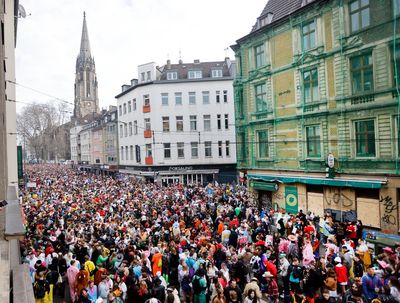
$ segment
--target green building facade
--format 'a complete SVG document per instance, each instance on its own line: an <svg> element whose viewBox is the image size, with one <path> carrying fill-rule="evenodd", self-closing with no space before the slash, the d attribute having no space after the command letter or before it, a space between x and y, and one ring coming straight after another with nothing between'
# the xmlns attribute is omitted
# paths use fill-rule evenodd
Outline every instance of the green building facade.
<svg viewBox="0 0 400 303"><path fill-rule="evenodd" d="M269 0L250 33L236 41L232 48L235 52L237 65L237 76L234 82L235 98L238 169L245 175L257 201L265 207L293 212L300 210L313 212L321 216L325 213L331 213L337 220L350 221L360 219L376 233L397 235L399 231L400 169L399 113L400 109L400 70L400 0Z"/></svg>

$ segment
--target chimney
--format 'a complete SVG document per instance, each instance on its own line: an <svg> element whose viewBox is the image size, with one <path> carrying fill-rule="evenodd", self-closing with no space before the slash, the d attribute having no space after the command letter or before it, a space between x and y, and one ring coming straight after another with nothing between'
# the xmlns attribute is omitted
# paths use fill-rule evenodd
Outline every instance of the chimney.
<svg viewBox="0 0 400 303"><path fill-rule="evenodd" d="M183 63L182 59L179 59L179 64L183 64Z"/></svg>
<svg viewBox="0 0 400 303"><path fill-rule="evenodd" d="M123 85L122 86L122 92L124 92L130 88L130 86L126 84L125 84Z"/></svg>
<svg viewBox="0 0 400 303"><path fill-rule="evenodd" d="M167 61L167 69L171 69L171 62L169 58Z"/></svg>
<svg viewBox="0 0 400 303"><path fill-rule="evenodd" d="M199 64L200 62L200 60L199 59L195 59L194 62L195 64Z"/></svg>

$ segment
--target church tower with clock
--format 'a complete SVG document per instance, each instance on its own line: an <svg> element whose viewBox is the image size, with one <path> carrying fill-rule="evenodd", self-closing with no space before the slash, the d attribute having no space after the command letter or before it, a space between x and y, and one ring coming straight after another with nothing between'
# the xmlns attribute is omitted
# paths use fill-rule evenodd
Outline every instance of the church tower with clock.
<svg viewBox="0 0 400 303"><path fill-rule="evenodd" d="M90 114L99 113L98 88L98 84L96 75L94 59L91 54L85 12L84 14L82 31L80 51L76 61L76 74L74 90L74 113L73 118L78 119L82 118Z"/></svg>

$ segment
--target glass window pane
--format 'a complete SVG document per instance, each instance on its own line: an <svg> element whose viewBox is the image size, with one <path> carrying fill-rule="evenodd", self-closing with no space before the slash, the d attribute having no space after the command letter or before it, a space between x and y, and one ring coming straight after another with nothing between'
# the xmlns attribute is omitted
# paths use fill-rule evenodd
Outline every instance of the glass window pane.
<svg viewBox="0 0 400 303"><path fill-rule="evenodd" d="M351 63L352 69L357 69L361 67L361 62L360 57L356 57L351 59Z"/></svg>
<svg viewBox="0 0 400 303"><path fill-rule="evenodd" d="M373 89L373 74L372 69L368 69L364 74L364 91L369 91Z"/></svg>
<svg viewBox="0 0 400 303"><path fill-rule="evenodd" d="M366 6L369 4L369 0L361 0L361 7Z"/></svg>
<svg viewBox="0 0 400 303"><path fill-rule="evenodd" d="M358 4L360 3L357 1L353 1L350 6L350 10L352 11L356 10L359 6Z"/></svg>
<svg viewBox="0 0 400 303"><path fill-rule="evenodd" d="M356 13L351 15L351 30L353 31L357 31L359 28L359 26L358 13Z"/></svg>
<svg viewBox="0 0 400 303"><path fill-rule="evenodd" d="M369 15L369 8L365 8L367 9L362 10L361 15L361 24L362 28L369 26L370 23L369 18L370 20Z"/></svg>

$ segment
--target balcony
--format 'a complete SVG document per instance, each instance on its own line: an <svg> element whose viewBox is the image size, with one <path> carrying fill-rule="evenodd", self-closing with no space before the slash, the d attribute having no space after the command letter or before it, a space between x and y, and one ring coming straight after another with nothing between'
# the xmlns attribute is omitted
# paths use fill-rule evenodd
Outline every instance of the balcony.
<svg viewBox="0 0 400 303"><path fill-rule="evenodd" d="M150 105L143 105L143 113L150 113L151 112L151 108Z"/></svg>
<svg viewBox="0 0 400 303"><path fill-rule="evenodd" d="M145 164L148 165L153 165L153 160L152 156L148 156L150 157L145 157Z"/></svg>
<svg viewBox="0 0 400 303"><path fill-rule="evenodd" d="M150 130L144 130L144 138L152 138L152 131Z"/></svg>

